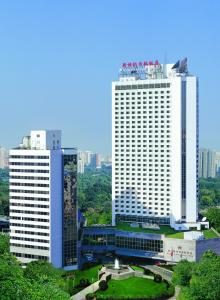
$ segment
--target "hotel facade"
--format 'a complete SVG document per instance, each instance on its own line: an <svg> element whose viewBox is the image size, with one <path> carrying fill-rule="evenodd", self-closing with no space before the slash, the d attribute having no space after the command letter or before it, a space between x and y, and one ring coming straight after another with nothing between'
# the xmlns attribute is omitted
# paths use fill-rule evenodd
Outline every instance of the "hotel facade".
<svg viewBox="0 0 220 300"><path fill-rule="evenodd" d="M198 194L198 78L190 74L187 69L187 60L185 59L174 64L161 65L158 61L154 62L134 63L124 64L120 70L118 80L112 83L112 209L112 224L114 225L118 222L139 222L163 224L168 224L177 229L183 229L182 224L197 222L198 214L197 206Z"/></svg>

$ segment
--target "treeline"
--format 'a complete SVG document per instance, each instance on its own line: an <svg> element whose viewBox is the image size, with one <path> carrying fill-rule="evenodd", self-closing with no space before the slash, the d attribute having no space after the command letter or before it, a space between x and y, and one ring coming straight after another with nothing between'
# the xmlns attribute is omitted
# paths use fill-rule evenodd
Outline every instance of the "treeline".
<svg viewBox="0 0 220 300"><path fill-rule="evenodd" d="M204 209L212 206L216 206L220 205L220 178L210 178L204 179L206 178L200 178L199 183L200 191L200 195L199 204L201 209Z"/></svg>
<svg viewBox="0 0 220 300"><path fill-rule="evenodd" d="M88 221L88 225L95 224L107 224L111 223L111 169L105 168L107 169L92 170L88 170L83 174L78 174L78 199L79 207L86 217ZM211 207L220 206L220 178L210 178L206 179L202 178L199 180L200 192L199 206L201 210L205 210ZM8 169L0 169L0 215L9 215L9 202L8 179Z"/></svg>
<svg viewBox="0 0 220 300"><path fill-rule="evenodd" d="M4 171L0 169L0 215L7 216L9 215L9 188L8 175L8 171Z"/></svg>
<svg viewBox="0 0 220 300"><path fill-rule="evenodd" d="M181 296L177 299L186 300L215 300L220 299L220 263L220 257L211 251L207 251L202 257L198 263L190 262L184 260L178 263L174 270L174 273L172 279L173 283L181 287Z"/></svg>
<svg viewBox="0 0 220 300"><path fill-rule="evenodd" d="M214 227L220 234L220 208L212 207L210 208L206 211L204 215L206 216L210 223L211 227Z"/></svg>
<svg viewBox="0 0 220 300"><path fill-rule="evenodd" d="M78 174L78 195L79 207L83 213L87 220L87 225L98 224L111 224L111 172L102 170L98 170L94 172L87 172L83 174Z"/></svg>
<svg viewBox="0 0 220 300"><path fill-rule="evenodd" d="M9 236L0 233L0 300L7 300L11 299L22 300L52 300L50 299L59 300L69 300L70 298L68 282L66 279L66 271L55 269L51 264L45 261L34 261L28 264L24 270L15 257L9 253Z"/></svg>

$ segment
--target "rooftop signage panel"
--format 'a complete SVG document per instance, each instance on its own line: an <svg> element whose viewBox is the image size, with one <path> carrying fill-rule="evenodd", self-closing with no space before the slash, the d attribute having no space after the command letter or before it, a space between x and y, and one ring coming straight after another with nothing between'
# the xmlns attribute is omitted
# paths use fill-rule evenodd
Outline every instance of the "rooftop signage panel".
<svg viewBox="0 0 220 300"><path fill-rule="evenodd" d="M149 61L132 62L124 63L122 64L119 72L119 76L120 78L125 77L134 77L137 79L156 78L158 78L162 76L162 66L159 62L158 60L153 61L151 60Z"/></svg>
<svg viewBox="0 0 220 300"><path fill-rule="evenodd" d="M135 62L123 63L122 65L122 69L133 68L146 67L148 66L159 65L159 63L157 59L155 62L151 61Z"/></svg>

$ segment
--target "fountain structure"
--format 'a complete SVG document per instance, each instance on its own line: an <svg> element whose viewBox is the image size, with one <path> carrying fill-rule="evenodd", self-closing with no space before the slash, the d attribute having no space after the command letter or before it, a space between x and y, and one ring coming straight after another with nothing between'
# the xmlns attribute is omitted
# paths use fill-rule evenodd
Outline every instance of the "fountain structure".
<svg viewBox="0 0 220 300"><path fill-rule="evenodd" d="M120 269L119 265L119 261L116 257L115 259L114 268L115 270L119 270Z"/></svg>
<svg viewBox="0 0 220 300"><path fill-rule="evenodd" d="M115 258L113 265L103 266L99 273L105 273L107 277L107 275L111 274L111 278L116 279L123 279L128 278L134 276L134 270L130 267L127 265L120 265L119 260L118 258Z"/></svg>

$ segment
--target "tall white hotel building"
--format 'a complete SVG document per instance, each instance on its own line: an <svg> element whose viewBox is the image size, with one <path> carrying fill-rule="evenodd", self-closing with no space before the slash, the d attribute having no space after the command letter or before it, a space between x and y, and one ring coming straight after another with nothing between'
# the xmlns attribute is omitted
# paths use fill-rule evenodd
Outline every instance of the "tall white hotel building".
<svg viewBox="0 0 220 300"><path fill-rule="evenodd" d="M112 82L112 146L113 164L112 193L112 213L113 225L118 222L139 222L167 224L180 229L183 223L195 223L197 219L198 173L198 78L188 73L186 59L173 64L165 64L161 65L158 61L154 62L133 63L123 64L120 70L118 81Z"/></svg>
<svg viewBox="0 0 220 300"><path fill-rule="evenodd" d="M33 260L46 260L50 262L56 267L61 268L72 269L77 267L77 206L76 195L77 153L76 149L61 149L61 131L57 130L49 131L31 131L30 136L24 137L21 145L17 148L10 150L9 162L10 170L10 252L14 254L24 265Z"/></svg>

